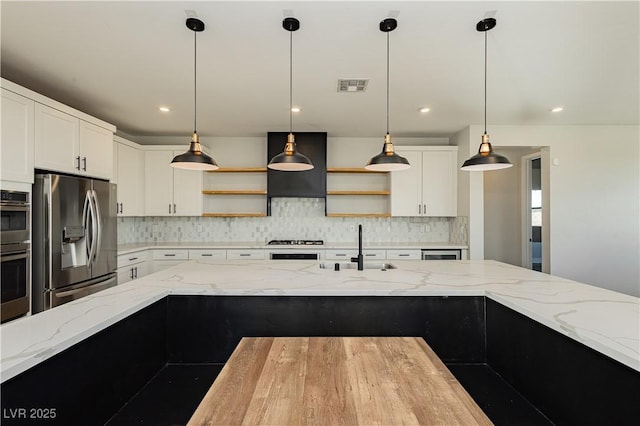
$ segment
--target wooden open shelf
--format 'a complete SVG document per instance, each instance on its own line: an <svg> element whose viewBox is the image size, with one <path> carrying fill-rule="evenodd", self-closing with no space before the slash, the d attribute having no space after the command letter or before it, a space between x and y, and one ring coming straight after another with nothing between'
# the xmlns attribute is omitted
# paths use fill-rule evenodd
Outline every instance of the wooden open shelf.
<svg viewBox="0 0 640 426"><path fill-rule="evenodd" d="M391 217L389 213L327 213L326 217L361 217L380 218L384 218Z"/></svg>
<svg viewBox="0 0 640 426"><path fill-rule="evenodd" d="M212 171L208 171L208 173L262 173L267 171L267 167L240 167L236 168L221 168Z"/></svg>
<svg viewBox="0 0 640 426"><path fill-rule="evenodd" d="M258 212L251 212L249 213L203 213L202 216L205 217L267 217L266 213Z"/></svg>
<svg viewBox="0 0 640 426"><path fill-rule="evenodd" d="M389 172L381 171L376 171L368 170L364 168L348 168L334 167L330 167L332 168L327 168L327 172L330 173L379 173L377 174L383 173L387 173Z"/></svg>
<svg viewBox="0 0 640 426"><path fill-rule="evenodd" d="M327 191L327 195L390 195L390 191L386 190L343 190L345 191L339 190L341 191Z"/></svg>
<svg viewBox="0 0 640 426"><path fill-rule="evenodd" d="M266 190L203 190L202 193L206 195L265 195L267 194Z"/></svg>

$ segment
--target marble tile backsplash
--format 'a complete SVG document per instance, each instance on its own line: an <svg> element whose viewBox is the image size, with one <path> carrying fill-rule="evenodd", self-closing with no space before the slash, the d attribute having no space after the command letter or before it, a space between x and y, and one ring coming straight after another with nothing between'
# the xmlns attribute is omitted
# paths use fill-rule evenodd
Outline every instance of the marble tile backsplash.
<svg viewBox="0 0 640 426"><path fill-rule="evenodd" d="M321 239L332 242L353 242L357 237L353 230L358 224L362 224L365 231L363 237L366 242L450 242L466 244L467 217L447 218L405 217L383 218L342 218L326 217L324 213L324 200L308 198L273 198L272 203L272 216L253 218L169 217L126 217L118 218L118 244L162 242L266 242L273 239Z"/></svg>

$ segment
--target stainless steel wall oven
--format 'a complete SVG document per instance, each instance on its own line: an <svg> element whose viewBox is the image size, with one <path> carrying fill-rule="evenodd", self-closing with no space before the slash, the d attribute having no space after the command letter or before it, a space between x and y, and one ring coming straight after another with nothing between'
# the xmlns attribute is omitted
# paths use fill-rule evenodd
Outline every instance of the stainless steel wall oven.
<svg viewBox="0 0 640 426"><path fill-rule="evenodd" d="M30 304L30 271L31 267L30 256L30 213L29 194L25 192L2 190L0 200L1 229L0 234L0 271L1 275L0 288L0 321L4 322L19 317L28 313Z"/></svg>

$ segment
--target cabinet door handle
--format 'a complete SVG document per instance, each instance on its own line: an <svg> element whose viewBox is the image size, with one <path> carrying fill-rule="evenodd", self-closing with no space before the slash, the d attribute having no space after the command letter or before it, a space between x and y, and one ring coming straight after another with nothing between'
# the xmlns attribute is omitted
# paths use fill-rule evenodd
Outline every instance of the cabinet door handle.
<svg viewBox="0 0 640 426"><path fill-rule="evenodd" d="M422 210L421 209L422 205L420 203L418 206L418 213L419 215L422 214Z"/></svg>
<svg viewBox="0 0 640 426"><path fill-rule="evenodd" d="M134 269L132 266L130 273L131 271L130 275L131 279L134 279Z"/></svg>
<svg viewBox="0 0 640 426"><path fill-rule="evenodd" d="M135 278L139 277L138 276L138 274L137 267L133 268L135 269Z"/></svg>
<svg viewBox="0 0 640 426"><path fill-rule="evenodd" d="M173 204L173 213L176 214L176 204Z"/></svg>
<svg viewBox="0 0 640 426"><path fill-rule="evenodd" d="M426 215L426 204L423 204L423 214Z"/></svg>
<svg viewBox="0 0 640 426"><path fill-rule="evenodd" d="M85 157L83 157L83 171L86 171L87 169L87 158Z"/></svg>
<svg viewBox="0 0 640 426"><path fill-rule="evenodd" d="M77 164L76 166L77 170L80 170L80 156L77 156L76 158Z"/></svg>
<svg viewBox="0 0 640 426"><path fill-rule="evenodd" d="M169 214L171 214L171 203L169 203Z"/></svg>

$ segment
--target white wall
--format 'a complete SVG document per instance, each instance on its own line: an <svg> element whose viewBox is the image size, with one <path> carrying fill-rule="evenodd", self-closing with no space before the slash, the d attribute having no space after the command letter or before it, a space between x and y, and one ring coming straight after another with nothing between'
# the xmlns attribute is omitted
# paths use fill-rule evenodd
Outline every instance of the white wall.
<svg viewBox="0 0 640 426"><path fill-rule="evenodd" d="M469 259L484 259L484 219L483 196L483 173L477 172L472 173L459 171L458 176L458 215L468 217L468 243L469 249L468 253ZM478 147L480 143L480 136L471 134L471 128L467 127L456 134L451 138L451 145L458 145L458 165L460 166L471 156L477 153Z"/></svg>
<svg viewBox="0 0 640 426"><path fill-rule="evenodd" d="M633 295L640 297L640 126L490 126L491 138L494 148L511 146L518 147L548 146L551 160L549 201L550 211L550 254L551 274ZM468 127L471 141L481 138L482 127L476 125ZM474 205L479 204L471 192L469 196L470 212L469 223L474 222ZM462 146L467 141L453 140ZM478 238L477 234L470 232L470 238Z"/></svg>

